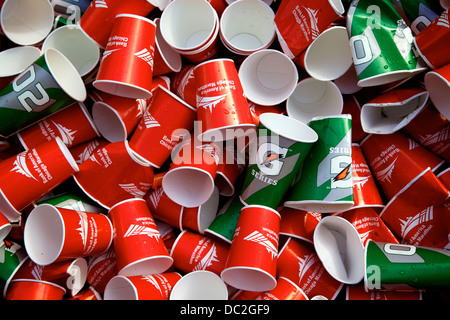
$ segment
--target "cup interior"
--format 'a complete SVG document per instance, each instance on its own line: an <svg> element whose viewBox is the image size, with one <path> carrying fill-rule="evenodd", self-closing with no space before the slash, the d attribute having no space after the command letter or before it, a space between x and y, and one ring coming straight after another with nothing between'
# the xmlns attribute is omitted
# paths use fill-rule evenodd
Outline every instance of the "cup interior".
<svg viewBox="0 0 450 320"><path fill-rule="evenodd" d="M130 280L123 276L115 276L108 282L105 288L104 293L104 300L138 300L138 292L133 284Z"/></svg>
<svg viewBox="0 0 450 320"><path fill-rule="evenodd" d="M447 119L450 120L450 94L449 96L450 88L450 84L448 80L437 72L431 71L426 74L424 79L426 88L429 92L429 96L437 110Z"/></svg>
<svg viewBox="0 0 450 320"><path fill-rule="evenodd" d="M228 300L228 293L226 285L220 277L214 273L209 271L202 270L191 272L183 276L174 286L170 295L170 300Z"/></svg>
<svg viewBox="0 0 450 320"><path fill-rule="evenodd" d="M96 126L102 136L110 142L115 142L124 141L127 137L127 130L125 125L118 112L112 107L106 103L101 101L99 102L95 102L92 107L92 116Z"/></svg>
<svg viewBox="0 0 450 320"><path fill-rule="evenodd" d="M296 141L307 143L315 143L318 139L318 135L314 130L304 123L300 121L294 119L290 117L279 114L271 113L264 113L260 115L260 120L261 124L272 132L291 140Z"/></svg>
<svg viewBox="0 0 450 320"><path fill-rule="evenodd" d="M239 289L251 291L267 291L271 290L276 287L276 279L271 275L264 270L250 267L239 266L241 267L234 267L228 268L222 271L221 276L225 283Z"/></svg>
<svg viewBox="0 0 450 320"><path fill-rule="evenodd" d="M31 65L34 61L38 59L41 53L39 49L33 46L19 46L13 48L7 49L1 52L0 53L0 77L6 77L18 75Z"/></svg>

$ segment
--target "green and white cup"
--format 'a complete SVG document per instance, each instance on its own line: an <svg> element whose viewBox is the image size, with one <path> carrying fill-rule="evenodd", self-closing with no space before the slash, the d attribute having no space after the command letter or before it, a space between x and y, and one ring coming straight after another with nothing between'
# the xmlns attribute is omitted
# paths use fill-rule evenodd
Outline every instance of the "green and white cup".
<svg viewBox="0 0 450 320"><path fill-rule="evenodd" d="M393 0L391 1L395 8L408 25L416 35L425 28L433 21L438 17L440 12L443 11L441 7L437 1L431 0Z"/></svg>
<svg viewBox="0 0 450 320"><path fill-rule="evenodd" d="M86 88L78 72L69 60L61 53L55 49L49 49L20 74L8 85L4 89L0 91L0 124L0 136L6 138L50 115L78 101L81 102L85 100L87 96Z"/></svg>
<svg viewBox="0 0 450 320"><path fill-rule="evenodd" d="M18 270L22 264L26 261L27 255L25 248L19 244L11 241L4 240L0 242L0 285L3 290L3 295L6 296L7 287Z"/></svg>
<svg viewBox="0 0 450 320"><path fill-rule="evenodd" d="M289 190L284 206L311 212L327 213L344 211L350 209L354 203L353 197L352 162L352 156L351 145L352 141L351 128L352 119L350 114L344 114L342 115L323 117L315 117L309 122L309 126L317 132L319 138L311 150L303 165L301 175Z"/></svg>
<svg viewBox="0 0 450 320"><path fill-rule="evenodd" d="M358 86L363 87L377 86L405 79L413 76L421 72L427 70L425 64L420 57L413 44L414 37L411 30L389 0L380 0L375 3L370 0L354 0L351 4L348 10L347 21L347 28L350 34L350 45L352 52L353 60L358 76Z"/></svg>
<svg viewBox="0 0 450 320"><path fill-rule="evenodd" d="M249 163L240 198L242 202L248 205L261 205L276 209L279 205L284 195L294 180L303 162L307 156L318 137L316 132L304 123L284 115L272 113L264 113L259 116L260 122L257 134L257 138L252 143L250 147Z"/></svg>
<svg viewBox="0 0 450 320"><path fill-rule="evenodd" d="M379 242L369 240L366 246L365 253L365 269L364 282L366 291L371 290L426 290L430 289L447 290L450 288L450 250L438 248L424 247L420 247L411 245Z"/></svg>

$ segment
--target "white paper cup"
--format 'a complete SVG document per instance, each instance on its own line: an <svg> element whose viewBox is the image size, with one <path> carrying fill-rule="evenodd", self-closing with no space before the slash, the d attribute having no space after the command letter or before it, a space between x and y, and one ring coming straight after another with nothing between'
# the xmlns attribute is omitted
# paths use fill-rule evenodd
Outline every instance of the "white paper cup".
<svg viewBox="0 0 450 320"><path fill-rule="evenodd" d="M334 278L339 281L346 284L354 284L358 283L363 279L365 270L364 267L364 248L361 242L361 239L357 231L350 222L338 216L328 216L321 219L314 232L313 241L316 252L328 273Z"/></svg>
<svg viewBox="0 0 450 320"><path fill-rule="evenodd" d="M425 88L428 90L430 98L437 110L448 120L450 120L450 64L439 69L427 72L424 78Z"/></svg>
<svg viewBox="0 0 450 320"><path fill-rule="evenodd" d="M275 38L276 34L274 19L275 15L269 5L259 0L241 0L234 2L227 7L222 14L220 21L220 36L226 47L230 48L232 52L243 55L248 55L256 51L267 48L271 45Z"/></svg>
<svg viewBox="0 0 450 320"><path fill-rule="evenodd" d="M15 76L21 73L28 67L36 60L38 59L42 52L37 48L33 46L18 46L0 52L0 78L7 77Z"/></svg>
<svg viewBox="0 0 450 320"><path fill-rule="evenodd" d="M48 0L6 0L1 8L0 19L1 27L5 35L13 42L20 45L32 45L43 41L53 28L54 18L54 11L53 7Z"/></svg>
<svg viewBox="0 0 450 320"><path fill-rule="evenodd" d="M191 272L183 276L173 287L170 296L170 300L228 300L228 292L226 284L223 281L218 275L210 271L202 270Z"/></svg>
<svg viewBox="0 0 450 320"><path fill-rule="evenodd" d="M352 66L353 62L351 50L349 43L348 31L345 27L335 26L326 30L317 37L306 50L304 61L305 69L309 74L311 76L319 80L326 81L334 80L345 74L348 69Z"/></svg>
<svg viewBox="0 0 450 320"><path fill-rule="evenodd" d="M100 48L82 32L79 26L73 25L66 25L58 28L51 32L44 41L42 47L42 52L49 48L54 48L64 54L77 70L82 77L85 76L95 68L100 60Z"/></svg>
<svg viewBox="0 0 450 320"><path fill-rule="evenodd" d="M358 76L356 72L356 70L354 66L350 66L348 70L341 76L333 81L339 89L342 94L353 94L361 90L363 88L358 86Z"/></svg>
<svg viewBox="0 0 450 320"><path fill-rule="evenodd" d="M214 33L216 26L216 18L213 7L206 0L173 0L164 10L160 19L160 31L166 42L173 48L180 53L187 51L197 50L210 40Z"/></svg>
<svg viewBox="0 0 450 320"><path fill-rule="evenodd" d="M286 105L286 109L288 116L303 122L308 123L313 117L324 116L328 116L341 115L343 108L343 97L338 87L332 81L322 81L311 77L301 80L287 100Z"/></svg>
<svg viewBox="0 0 450 320"><path fill-rule="evenodd" d="M257 104L264 105L276 105L281 103L287 99L293 92L298 82L298 74L297 69L293 61L280 51L271 49L262 49L251 54L243 61L239 69L239 76L244 91L244 95L251 101Z"/></svg>

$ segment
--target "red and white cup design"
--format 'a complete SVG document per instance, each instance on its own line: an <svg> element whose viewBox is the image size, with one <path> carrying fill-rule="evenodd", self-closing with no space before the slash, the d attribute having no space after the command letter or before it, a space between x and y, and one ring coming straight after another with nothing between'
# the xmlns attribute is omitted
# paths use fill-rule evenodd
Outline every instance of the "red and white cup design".
<svg viewBox="0 0 450 320"><path fill-rule="evenodd" d="M260 124L259 117L262 113L264 113L268 112L281 114L285 115L286 113L286 109L284 105L282 104L275 105L271 106L260 105L248 100L249 107L255 124L257 126Z"/></svg>
<svg viewBox="0 0 450 320"><path fill-rule="evenodd" d="M154 95L151 100L129 142L130 147L138 154L152 164L154 167L159 168L165 163L170 156L174 147L194 128L194 122L196 118L196 109L188 104L176 95L164 87L160 86L154 91Z"/></svg>
<svg viewBox="0 0 450 320"><path fill-rule="evenodd" d="M24 244L30 259L36 263L45 266L56 262L68 260L81 257L85 257L106 251L112 243L113 239L113 229L112 224L109 218L103 214L78 211L64 208L60 208L47 204L42 204L35 207L28 216L25 224L24 235Z"/></svg>
<svg viewBox="0 0 450 320"><path fill-rule="evenodd" d="M203 143L191 135L185 139L180 145L175 155L172 155L172 162L168 171L164 176L162 180L162 187L169 198L180 205L188 208L197 207L207 202L213 194L215 187L214 181L222 150L214 143Z"/></svg>
<svg viewBox="0 0 450 320"><path fill-rule="evenodd" d="M99 254L93 255L88 257L88 267L87 282L97 291L101 294L103 294L106 286L111 279L118 274L117 267L117 263L113 244L107 251Z"/></svg>
<svg viewBox="0 0 450 320"><path fill-rule="evenodd" d="M78 185L88 196L107 209L120 201L132 198L143 198L150 188L153 181L154 175L153 167L136 154L129 148L128 141L126 140L122 142L110 143L103 147L98 149L85 161L80 166L80 171L73 176Z"/></svg>
<svg viewBox="0 0 450 320"><path fill-rule="evenodd" d="M177 73L181 70L182 66L182 56L170 46L164 38L161 33L160 26L160 18L156 18L154 21L156 25L155 43L156 47L154 58L154 62L153 77L167 74L173 72Z"/></svg>
<svg viewBox="0 0 450 320"><path fill-rule="evenodd" d="M118 14L123 13L135 14L137 15L146 16L156 8L147 0L134 0L130 1L116 0L104 0L102 1L92 1L90 5L79 21L79 25L82 31L100 47L103 49L107 46L107 42L114 25L114 19Z"/></svg>
<svg viewBox="0 0 450 320"><path fill-rule="evenodd" d="M292 59L302 53L322 32L329 27L331 23L341 17L344 12L344 7L341 1L318 0L295 0L293 1L286 1L280 5L275 16L275 20L278 40L284 53Z"/></svg>
<svg viewBox="0 0 450 320"><path fill-rule="evenodd" d="M171 91L175 93L191 106L196 106L196 85L194 73L194 69L196 65L188 64L184 64L179 72L172 75L170 87Z"/></svg>
<svg viewBox="0 0 450 320"><path fill-rule="evenodd" d="M169 225L178 229L182 229L182 218L183 206L182 206L175 202L167 196L162 187L160 187L155 190L151 189L144 197L147 204L155 219L159 220Z"/></svg>
<svg viewBox="0 0 450 320"><path fill-rule="evenodd" d="M76 300L85 301L102 300L102 297L99 292L98 292L91 286L88 287L88 288L71 297L66 300Z"/></svg>
<svg viewBox="0 0 450 320"><path fill-rule="evenodd" d="M275 288L269 291L263 293L256 297L255 300L309 300L305 293L299 288L299 286L289 279L284 277L279 277L277 280L277 284Z"/></svg>
<svg viewBox="0 0 450 320"><path fill-rule="evenodd" d="M40 265L29 259L22 265L14 276L13 280L26 279L39 280L51 282L59 285L68 290L72 296L77 295L86 283L88 266L85 258L77 258L73 260L57 262L45 266Z"/></svg>
<svg viewBox="0 0 450 320"><path fill-rule="evenodd" d="M79 169L73 157L66 146L59 137L44 143L40 144L34 148L20 153L14 156L4 160L0 163L0 211L11 221L17 221L20 217L20 212L32 202L37 200L76 173Z"/></svg>
<svg viewBox="0 0 450 320"><path fill-rule="evenodd" d="M64 295L66 294L66 290L62 287L56 284L50 282L38 280L24 279L16 280L11 282L7 291L6 296L6 300L63 300Z"/></svg>
<svg viewBox="0 0 450 320"><path fill-rule="evenodd" d="M335 279L327 272L312 245L297 239L289 238L281 250L278 256L277 273L278 277L285 277L291 280L298 285L303 292L309 297L320 295L325 297L329 300L335 299L344 284Z"/></svg>
<svg viewBox="0 0 450 320"><path fill-rule="evenodd" d="M346 290L345 295L346 300L384 300L382 301L391 300L422 300L422 291L409 291L387 290L371 290L367 291L362 284L356 284L358 285L346 286Z"/></svg>
<svg viewBox="0 0 450 320"><path fill-rule="evenodd" d="M384 204L373 176L359 144L353 142L352 147L352 168L353 190L354 204L353 208L365 206L377 207L382 208Z"/></svg>
<svg viewBox="0 0 450 320"><path fill-rule="evenodd" d="M313 244L313 236L314 230L317 225L320 221L322 217L322 213L308 212L303 210L286 207L283 207L278 210L281 216L280 235L283 235L296 238Z"/></svg>
<svg viewBox="0 0 450 320"><path fill-rule="evenodd" d="M199 270L203 270L210 271L218 275L224 270L230 247L226 242L219 241L207 236L199 234L193 231L185 230L179 234L174 243L171 250L171 255L174 260L174 267L186 273Z"/></svg>
<svg viewBox="0 0 450 320"><path fill-rule="evenodd" d="M197 101L196 104L198 117L198 121L202 123L202 129L199 136L202 141L220 141L232 139L236 137L244 136L249 134L249 130L254 130L256 126L253 122L247 99L245 98L243 89L233 60L229 59L214 59L197 65L194 70L194 75L196 86Z"/></svg>
<svg viewBox="0 0 450 320"><path fill-rule="evenodd" d="M447 9L438 17L414 38L414 44L420 55L430 68L434 69L442 67L450 62L450 58L446 53L448 48L447 46L450 40L449 21L448 12L449 14L449 9Z"/></svg>
<svg viewBox="0 0 450 320"><path fill-rule="evenodd" d="M109 212L109 216L115 229L114 244L119 275L130 276L157 274L165 272L172 264L173 260L170 256L165 246L154 219L144 199L135 198L122 201L112 207Z"/></svg>
<svg viewBox="0 0 450 320"><path fill-rule="evenodd" d="M173 287L182 277L179 273L173 272L151 275L132 276L128 277L119 275L112 278L108 283L105 289L104 296L104 300L168 300Z"/></svg>
<svg viewBox="0 0 450 320"><path fill-rule="evenodd" d="M96 150L105 146L110 143L109 141L103 138L95 138L91 140L70 148L69 150L78 165L89 159L89 158Z"/></svg>
<svg viewBox="0 0 450 320"><path fill-rule="evenodd" d="M274 289L277 283L276 279L278 246L280 222L280 214L275 210L268 207L257 205L253 205L242 208L231 245L225 268L221 274L222 279L228 284L238 289L253 291L268 291Z"/></svg>
<svg viewBox="0 0 450 320"><path fill-rule="evenodd" d="M450 121L446 119L440 114L432 103L428 103L426 107L413 119L403 128L404 132L430 151L449 162L450 162Z"/></svg>
<svg viewBox="0 0 450 320"><path fill-rule="evenodd" d="M151 96L155 46L155 40L156 26L154 22L141 16L130 14L120 14L116 16L114 25L102 58L96 78L92 85L99 90L112 94L128 98L143 99L149 99Z"/></svg>
<svg viewBox="0 0 450 320"><path fill-rule="evenodd" d="M78 102L60 111L17 133L17 135L23 147L27 150L36 146L42 143L58 137L70 148L100 136L100 135L84 103Z"/></svg>
<svg viewBox="0 0 450 320"><path fill-rule="evenodd" d="M1 213L0 214L0 241L1 241L6 238L9 234L13 227L13 226L9 220Z"/></svg>
<svg viewBox="0 0 450 320"><path fill-rule="evenodd" d="M442 115L445 119L450 120L450 109L448 101L448 97L450 90L450 63L440 68L435 69L426 73L424 79L425 88L428 90L430 99L436 108Z"/></svg>
<svg viewBox="0 0 450 320"><path fill-rule="evenodd" d="M379 212L373 207L368 206L364 207L360 207L336 214L339 216L349 221L355 228L360 236L362 244L365 246L368 240L392 243L399 243L397 239L389 229L384 222L379 216Z"/></svg>
<svg viewBox="0 0 450 320"><path fill-rule="evenodd" d="M362 129L361 120L361 107L355 95L351 94L343 94L343 105L342 114L350 114L352 119L352 142L358 142L365 138L368 134Z"/></svg>
<svg viewBox="0 0 450 320"><path fill-rule="evenodd" d="M110 94L102 93L102 101L96 101L92 106L92 117L95 124L101 135L110 142L118 142L126 140L130 136L137 126L143 115L147 107L147 101L144 99L140 99L126 98Z"/></svg>
<svg viewBox="0 0 450 320"><path fill-rule="evenodd" d="M372 134L365 138L360 144L366 160L385 196L390 200L406 185L414 178L424 170L429 167L435 170L446 162L426 149L414 140L409 138L404 134L400 132L396 132L392 134L384 135Z"/></svg>
<svg viewBox="0 0 450 320"><path fill-rule="evenodd" d="M450 190L450 167L442 171L437 175L438 179L442 182L445 187Z"/></svg>
<svg viewBox="0 0 450 320"><path fill-rule="evenodd" d="M449 241L448 236L449 227L448 218L449 191L429 168L428 168L416 177L391 200L380 214L380 216L389 228L402 242L417 246L443 248L447 246Z"/></svg>

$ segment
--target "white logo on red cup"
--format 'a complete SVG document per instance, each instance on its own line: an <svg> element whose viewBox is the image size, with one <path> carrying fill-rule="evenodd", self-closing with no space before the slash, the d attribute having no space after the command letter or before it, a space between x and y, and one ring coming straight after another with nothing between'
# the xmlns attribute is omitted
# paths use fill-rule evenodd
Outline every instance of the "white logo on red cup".
<svg viewBox="0 0 450 320"><path fill-rule="evenodd" d="M6 300L63 300L64 295L66 294L66 290L62 287L58 285L51 282L37 280L27 279L21 279L19 280L12 281L5 296Z"/></svg>
<svg viewBox="0 0 450 320"><path fill-rule="evenodd" d="M110 279L117 275L117 263L114 248L112 245L108 250L102 253L93 255L88 257L88 269L87 282L97 291L102 295L106 286Z"/></svg>

